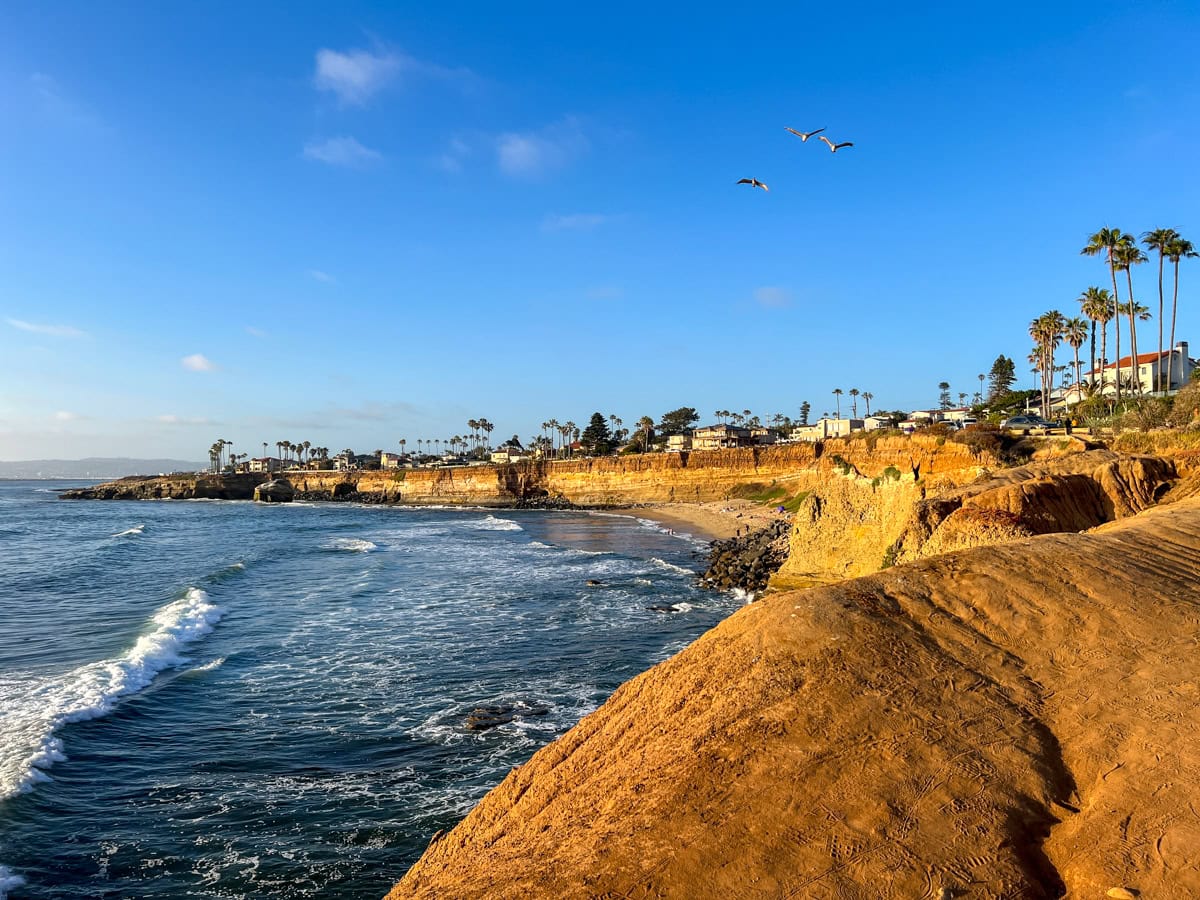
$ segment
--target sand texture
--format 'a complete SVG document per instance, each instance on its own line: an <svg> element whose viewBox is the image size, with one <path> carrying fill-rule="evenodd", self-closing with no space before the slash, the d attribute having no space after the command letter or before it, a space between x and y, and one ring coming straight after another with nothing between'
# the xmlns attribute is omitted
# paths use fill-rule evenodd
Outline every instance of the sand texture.
<svg viewBox="0 0 1200 900"><path fill-rule="evenodd" d="M438 839L389 895L393 898L737 898L1102 897L1114 887L1148 898L1200 897L1200 499L1192 497L1080 534L1049 534L943 555L838 584L773 595L738 612L676 656L622 686L603 707L513 772L452 831Z"/></svg>

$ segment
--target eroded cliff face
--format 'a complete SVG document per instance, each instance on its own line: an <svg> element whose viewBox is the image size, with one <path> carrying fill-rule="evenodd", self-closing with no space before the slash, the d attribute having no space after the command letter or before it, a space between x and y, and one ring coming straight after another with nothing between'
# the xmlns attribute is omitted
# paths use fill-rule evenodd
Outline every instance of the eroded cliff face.
<svg viewBox="0 0 1200 900"><path fill-rule="evenodd" d="M1151 510L1085 534L1054 534L942 556L831 586L771 596L739 611L676 656L621 687L603 707L513 772L454 829L434 842L389 898L800 897L891 898L941 897L1100 897L1116 886L1158 898L1200 897L1200 746L1195 742L1200 676L1194 638L1200 618L1200 499Z"/></svg>
<svg viewBox="0 0 1200 900"><path fill-rule="evenodd" d="M941 467L939 474L930 480L895 471L872 480L852 469L814 489L796 515L789 557L771 584L780 589L828 583L875 572L892 565L942 553L1048 533L1080 531L1135 514L1150 507L1166 494L1177 474L1174 462L1151 456L1123 457L1109 450L1084 450L1055 442L1028 465L1002 470Z"/></svg>

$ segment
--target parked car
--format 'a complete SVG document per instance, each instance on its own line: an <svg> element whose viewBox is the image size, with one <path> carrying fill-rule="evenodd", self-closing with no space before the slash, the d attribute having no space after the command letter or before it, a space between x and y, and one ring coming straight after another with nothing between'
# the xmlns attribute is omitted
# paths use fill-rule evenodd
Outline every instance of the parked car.
<svg viewBox="0 0 1200 900"><path fill-rule="evenodd" d="M1003 428L1019 430L1046 429L1057 427L1057 424L1038 415L1034 414L1022 414L1009 418L1002 423Z"/></svg>

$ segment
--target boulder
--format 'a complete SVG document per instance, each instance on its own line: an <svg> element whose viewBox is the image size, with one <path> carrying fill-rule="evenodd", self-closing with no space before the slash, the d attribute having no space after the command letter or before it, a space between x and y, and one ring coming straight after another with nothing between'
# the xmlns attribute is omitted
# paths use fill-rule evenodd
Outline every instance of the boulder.
<svg viewBox="0 0 1200 900"><path fill-rule="evenodd" d="M253 500L270 503L275 502L281 503L292 502L295 496L295 490L289 482L283 479L276 479L260 484L255 488Z"/></svg>

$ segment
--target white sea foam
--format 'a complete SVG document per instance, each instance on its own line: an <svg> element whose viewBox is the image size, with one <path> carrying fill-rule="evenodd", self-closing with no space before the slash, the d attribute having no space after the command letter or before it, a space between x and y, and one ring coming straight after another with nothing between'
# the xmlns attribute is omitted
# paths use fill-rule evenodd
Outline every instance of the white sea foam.
<svg viewBox="0 0 1200 900"><path fill-rule="evenodd" d="M741 588L735 588L731 591L734 598L747 604L752 603L756 598L756 594L752 591L747 591Z"/></svg>
<svg viewBox="0 0 1200 900"><path fill-rule="evenodd" d="M467 527L482 530L509 531L523 531L522 527L514 521L493 516L490 514L481 520L469 520L463 523Z"/></svg>
<svg viewBox="0 0 1200 900"><path fill-rule="evenodd" d="M137 525L113 535L113 537L119 537L135 535L142 535L144 528L144 524L139 524Z"/></svg>
<svg viewBox="0 0 1200 900"><path fill-rule="evenodd" d="M24 878L18 875L14 874L10 868L4 865L0 865L0 900L6 900L9 891L22 886L26 883Z"/></svg>
<svg viewBox="0 0 1200 900"><path fill-rule="evenodd" d="M343 538L335 538L326 545L326 549L342 550L356 552L367 552L376 549L377 545L372 541L363 539Z"/></svg>
<svg viewBox="0 0 1200 900"><path fill-rule="evenodd" d="M656 557L650 557L649 562L664 570L679 574L691 576L695 574L694 571L671 563Z"/></svg>
<svg viewBox="0 0 1200 900"><path fill-rule="evenodd" d="M0 684L0 800L30 790L35 783L49 779L46 770L65 757L62 740L55 734L63 725L103 717L111 711L120 698L138 692L150 684L159 672L187 661L180 655L184 647L209 633L224 612L199 588L189 588L184 596L160 608L151 619L152 628L136 640L133 646L119 657L91 663L53 679L17 685Z"/></svg>
<svg viewBox="0 0 1200 900"><path fill-rule="evenodd" d="M188 674L207 672L212 671L220 667L226 661L226 657L218 657L208 662L192 668L188 670Z"/></svg>

